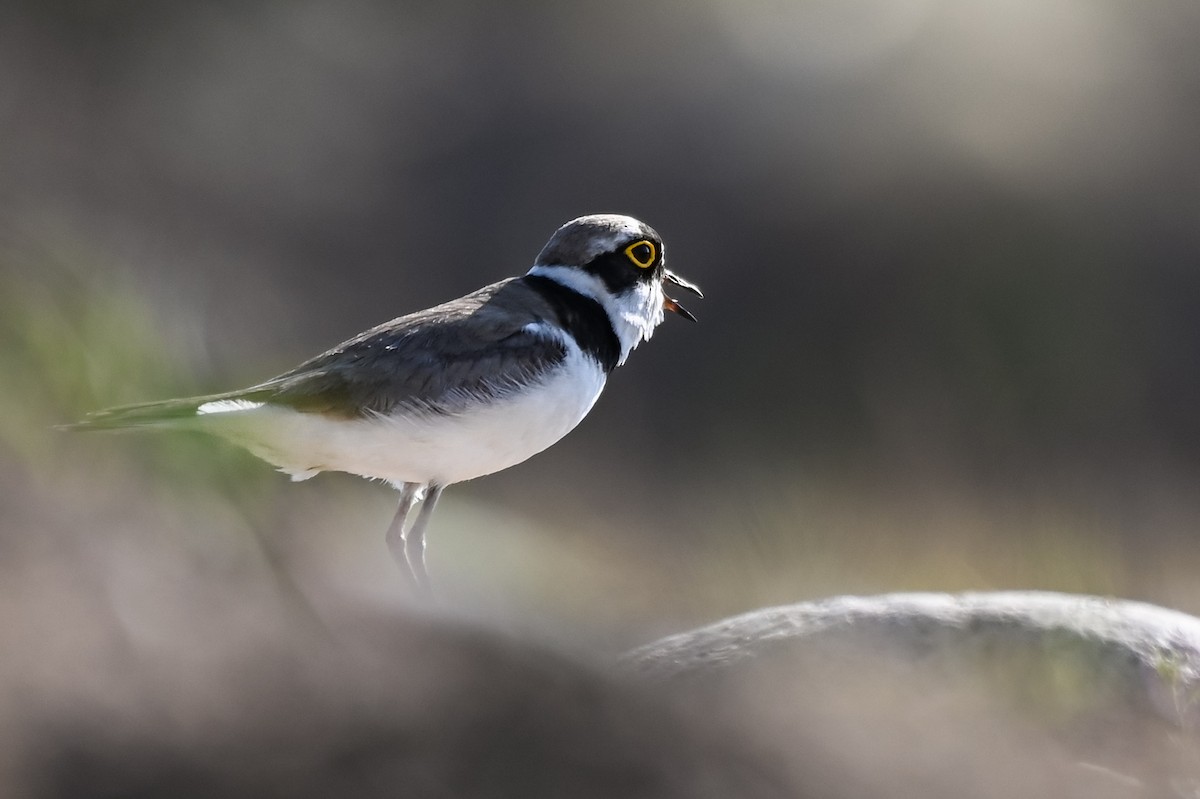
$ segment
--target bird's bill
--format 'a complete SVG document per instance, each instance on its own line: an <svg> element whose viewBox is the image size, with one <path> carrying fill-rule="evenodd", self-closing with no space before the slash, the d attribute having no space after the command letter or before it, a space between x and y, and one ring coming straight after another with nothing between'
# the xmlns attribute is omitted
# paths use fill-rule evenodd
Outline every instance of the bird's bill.
<svg viewBox="0 0 1200 799"><path fill-rule="evenodd" d="M703 298L702 292L698 286L686 280L669 270L664 270L664 277L665 280L689 291L698 297Z"/></svg>
<svg viewBox="0 0 1200 799"><path fill-rule="evenodd" d="M693 293L699 297L703 297L702 293L698 286L680 277L669 270L664 270L664 282L670 282ZM664 294L663 308L694 322L697 321L696 317L686 309L676 300Z"/></svg>
<svg viewBox="0 0 1200 799"><path fill-rule="evenodd" d="M696 317L674 299L664 295L663 308L679 315L693 322L697 321Z"/></svg>

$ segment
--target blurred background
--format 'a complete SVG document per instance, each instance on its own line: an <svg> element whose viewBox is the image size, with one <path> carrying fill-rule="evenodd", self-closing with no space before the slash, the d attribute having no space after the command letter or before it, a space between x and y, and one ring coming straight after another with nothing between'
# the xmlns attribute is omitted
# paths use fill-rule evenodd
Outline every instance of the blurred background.
<svg viewBox="0 0 1200 799"><path fill-rule="evenodd" d="M221 442L185 437L67 435L50 428L101 406L227 389L265 379L373 324L524 271L557 225L587 212L636 214L666 237L670 267L705 288L694 326L672 317L613 378L594 412L564 441L521 467L448 490L430 531L430 569L454 612L570 647L609 652L743 609L835 594L891 591L1038 588L1138 598L1200 614L1200 46L1200 6L1171 0L967 0L544 2L62 2L9 2L0 36L0 467L0 626L15 674L52 661L72 681L117 644L182 660L195 639L255 637L284 613L322 614L335 605L401 606L409 600L382 542L395 492L336 474L297 485Z"/></svg>

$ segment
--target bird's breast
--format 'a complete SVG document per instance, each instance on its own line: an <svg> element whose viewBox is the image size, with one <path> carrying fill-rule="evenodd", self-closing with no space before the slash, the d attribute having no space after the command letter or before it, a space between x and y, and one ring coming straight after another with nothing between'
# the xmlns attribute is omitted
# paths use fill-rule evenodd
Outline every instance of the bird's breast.
<svg viewBox="0 0 1200 799"><path fill-rule="evenodd" d="M571 345L565 358L528 385L516 387L501 396L468 404L453 413L399 409L388 414L353 419L337 418L270 405L251 411L222 414L210 431L231 439L300 480L322 471L341 471L395 483L409 482L450 484L497 472L523 461L555 443L576 426L590 410L604 387L606 374L597 362Z"/></svg>

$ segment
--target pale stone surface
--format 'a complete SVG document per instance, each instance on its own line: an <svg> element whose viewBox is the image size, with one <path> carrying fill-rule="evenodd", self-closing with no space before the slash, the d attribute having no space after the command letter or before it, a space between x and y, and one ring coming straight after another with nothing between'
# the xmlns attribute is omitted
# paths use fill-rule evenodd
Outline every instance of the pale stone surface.
<svg viewBox="0 0 1200 799"><path fill-rule="evenodd" d="M864 646L881 657L935 659L942 666L960 661L965 670L985 663L991 657L1007 658L1016 650L1040 652L1051 663L1066 660L1134 704L1146 706L1167 722L1189 730L1200 730L1200 618L1141 602L1044 592L999 592L959 594L909 593L864 597L847 596L753 611L643 646L626 655L626 665L637 674L656 680L678 680L736 667L767 658L798 656L810 664L827 656L832 662L844 656L847 645L858 653Z"/></svg>

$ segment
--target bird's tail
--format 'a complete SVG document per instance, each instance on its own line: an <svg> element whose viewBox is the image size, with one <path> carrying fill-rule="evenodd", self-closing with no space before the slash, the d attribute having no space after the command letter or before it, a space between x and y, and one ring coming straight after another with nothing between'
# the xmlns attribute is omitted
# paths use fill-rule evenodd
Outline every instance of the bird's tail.
<svg viewBox="0 0 1200 799"><path fill-rule="evenodd" d="M212 401L214 397L192 397L119 406L90 413L80 421L59 426L59 429L73 431L93 431L114 430L145 427L177 427L197 418L201 406Z"/></svg>

